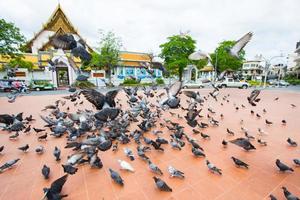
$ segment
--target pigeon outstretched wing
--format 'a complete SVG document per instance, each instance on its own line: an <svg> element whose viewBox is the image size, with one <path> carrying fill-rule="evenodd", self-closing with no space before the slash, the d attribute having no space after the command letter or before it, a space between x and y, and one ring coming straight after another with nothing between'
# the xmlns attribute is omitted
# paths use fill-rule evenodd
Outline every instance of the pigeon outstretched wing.
<svg viewBox="0 0 300 200"><path fill-rule="evenodd" d="M240 38L230 50L230 54L235 57L238 57L238 55L240 52L246 45L251 39L253 35L253 34L254 33L250 32L246 34L241 38Z"/></svg>

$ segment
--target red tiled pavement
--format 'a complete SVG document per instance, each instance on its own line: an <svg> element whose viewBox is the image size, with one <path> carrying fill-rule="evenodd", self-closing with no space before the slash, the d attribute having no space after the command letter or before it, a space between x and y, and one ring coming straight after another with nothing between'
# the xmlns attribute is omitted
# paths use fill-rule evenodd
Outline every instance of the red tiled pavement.
<svg viewBox="0 0 300 200"><path fill-rule="evenodd" d="M88 165L80 166L78 171L75 175L69 176L62 193L70 195L66 199L78 200L115 199L172 199L176 200L195 199L216 199L220 200L255 199L266 199L271 192L279 199L284 199L281 188L285 186L293 193L300 196L300 167L295 167L292 161L293 158L300 158L299 147L288 147L286 140L289 136L300 144L300 93L284 91L262 91L260 95L262 99L256 107L250 107L245 98L252 90L226 89L220 92L219 103L209 98L200 114L204 115L203 122L208 122L207 116L207 106L211 105L217 113L211 116L220 121L220 126L207 128L202 131L211 136L211 140L203 140L200 135L192 135L192 128L187 127L184 119L171 119L185 126L185 132L198 140L200 145L205 149L207 158L194 158L191 152L191 147L188 143L181 151L171 149L169 145L164 146L166 152L162 153L153 150L148 154L152 161L163 170L164 174L161 178L173 189L172 193L160 192L156 187L152 178L153 174L149 170L147 165L138 158L132 162L124 155L123 150L124 145L119 145L119 152L100 152L99 155L104 165L102 169L91 169ZM21 133L18 140L12 141L8 139L10 134L4 131L0 131L0 145L5 145L5 149L0 156L0 164L15 158L22 159L15 167L0 174L0 199L29 200L41 199L43 195L42 189L49 186L51 182L63 175L63 171L61 165L72 152L63 148L66 142L65 138L57 139L50 136L46 142L37 141L37 135L33 132L27 135ZM0 98L0 113L11 113L24 112L25 117L31 114L38 120L31 126L41 128L44 124L38 116L49 112L41 111L44 106L52 103L62 96L54 95L52 96L27 96L18 98L15 103L9 104L6 98ZM242 135L239 120L244 119L243 127L247 128L250 134L257 137L257 128L261 128L269 134L261 138L269 143L267 147L260 146L254 141L257 151L246 152L236 146L229 144L228 148L223 149L221 143L222 139L229 140ZM295 169L295 173L279 173L274 162L278 158ZM169 177L167 170L168 164L185 172L186 178L182 180ZM117 185L110 178L108 168L112 168L120 173L125 182L124 188ZM220 176L208 172L205 161L207 159L222 169L224 175ZM117 159L123 159L130 163L137 170L133 173L120 170ZM250 164L250 169L236 168L230 158L232 155ZM57 163L52 154L55 145L62 149L62 161ZM41 174L41 169L44 164L48 165L51 169L49 180L44 180ZM42 155L37 155L33 150L39 145L43 145L47 151ZM16 148L27 143L31 146L28 153L22 153ZM76 107L80 109L86 108L92 109L91 104L85 101L84 104ZM237 133L235 137L226 135L226 127ZM260 120L249 113L251 109L262 115ZM229 103L222 101L221 97L230 93ZM164 128L162 137L169 139L169 131ZM122 98L122 104L125 105L124 93L120 93L117 98ZM265 125L265 118L275 123L270 126ZM136 144L132 142L128 146L136 152ZM201 89L201 94L207 95L209 90ZM281 125L282 118L288 122L286 126ZM67 102L71 109L75 111L73 103ZM162 118L171 118L167 111ZM183 115L182 109L172 110ZM240 107L239 111L235 111L234 103ZM296 108L291 108L290 103L296 104ZM220 119L220 113L224 114L224 120ZM153 138L152 134L146 133L147 137ZM183 104L186 98L181 94ZM279 97L279 101L274 101L274 97ZM267 113L263 113L263 108L267 109ZM246 108L240 108L242 103ZM223 102L223 107L219 104Z"/></svg>

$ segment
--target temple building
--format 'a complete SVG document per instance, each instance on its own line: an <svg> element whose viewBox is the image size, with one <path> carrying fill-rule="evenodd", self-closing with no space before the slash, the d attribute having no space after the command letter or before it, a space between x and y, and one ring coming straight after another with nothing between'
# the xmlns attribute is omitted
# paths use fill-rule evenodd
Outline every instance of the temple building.
<svg viewBox="0 0 300 200"><path fill-rule="evenodd" d="M25 52L22 53L24 60L32 62L34 65L33 71L29 72L20 66L16 75L15 79L24 80L29 83L32 80L49 80L57 87L64 87L74 83L77 75L74 69L81 67L81 60L71 55L70 51L63 51L54 48L50 42L53 37L66 33L71 34L77 39L82 39L85 43L87 50L91 53L95 50L88 44L86 42L78 32L69 19L68 19L59 3L58 6L48 20L43 26L26 45ZM140 62L150 62L150 58L149 54L143 53L125 51L121 51L120 56L120 65L111 70L112 72L112 81L117 85L123 82L126 77L134 77L142 80L143 83L151 80L151 76L140 66ZM89 75L89 81L93 82L94 84L99 85L99 79L105 79L106 75L104 70L96 70L88 69L90 70L83 72ZM48 70L48 62L51 60L55 60L59 61L55 71ZM10 58L5 58L0 56L0 68L2 68L9 62ZM155 68L155 73L156 77L162 77L162 72ZM6 76L5 72L1 71L0 74L0 79Z"/></svg>

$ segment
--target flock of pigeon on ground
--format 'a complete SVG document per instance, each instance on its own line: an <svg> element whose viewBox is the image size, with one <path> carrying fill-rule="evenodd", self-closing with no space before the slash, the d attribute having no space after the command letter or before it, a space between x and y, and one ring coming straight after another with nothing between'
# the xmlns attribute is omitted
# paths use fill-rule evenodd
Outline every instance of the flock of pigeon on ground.
<svg viewBox="0 0 300 200"><path fill-rule="evenodd" d="M32 127L35 120L31 115L24 118L22 112L16 115L0 114L0 124L4 124L3 130L12 133L8 138L15 141L21 132L25 134L32 132L32 130L38 134L38 140L47 140L49 130L52 137L61 138L66 138L65 148L72 148L74 153L68 156L62 167L66 174L53 182L49 188L44 188L45 199L52 200L61 200L68 194L61 194L63 186L67 180L68 175L74 175L82 164L89 165L93 168L103 168L103 163L97 152L118 151L120 145L124 146L123 151L130 161L134 161L137 157L145 162L154 175L153 180L160 191L172 192L172 188L163 180L159 177L164 173L149 157L152 151L164 152L164 147L169 144L174 151L184 148L190 148L192 154L196 157L206 157L205 151L200 145L198 141L184 132L184 126L169 119L160 120L163 112L169 112L172 117L183 119L192 129L193 134L198 134L205 139L211 137L198 130L213 126L218 126L220 122L212 117L215 112L212 108L208 108L209 124L201 121L201 108L208 98L212 98L217 102L229 102L229 95L219 97L219 88L214 87L207 97L195 91L181 91L182 82L178 81L165 88L166 92L162 92L154 85L150 87L144 87L141 91L137 88L124 88L128 99L126 105L116 97L120 90L113 90L104 94L92 89L77 91L73 87L70 95L64 97L45 107L44 111L52 111L47 115L40 115L46 126L42 128ZM80 57L83 61L91 58L86 50L82 41L76 41L72 35L61 35L54 38L52 42L55 47L65 50L70 50L74 55ZM239 137L229 142L249 151L257 149L251 142L255 139L246 129L242 129L246 137ZM238 41L230 50L230 54L236 57L252 37L252 33L248 33ZM82 95L95 107L96 111L85 109L71 112L65 101L71 101L74 105L83 104ZM108 168L113 182L122 186L126 184L116 169ZM260 100L259 95L261 90L253 90L247 99L250 106L255 106ZM0 174L15 166L20 159L16 158L0 165ZM170 165L167 170L171 177L183 179L185 173ZM215 174L222 175L222 170L208 160L206 160L207 169ZM120 168L131 172L135 171L130 162L119 160ZM248 169L249 165L237 157L231 157L236 167L243 167ZM283 172L294 170L277 159L276 166ZM282 187L284 195L288 200L300 200L295 196L286 188ZM55 147L52 151L55 160L61 164L61 149ZM190 59L211 58L203 52L199 51L193 54ZM45 164L41 170L43 178L48 179L51 169ZM155 127L166 128L170 131L169 139L161 130L155 130ZM37 154L45 153L45 147L41 145L34 149ZM185 109L181 100L183 95L188 96L188 105ZM16 149L26 153L31 146L27 144ZM296 142L288 137L287 142L292 146L297 146ZM88 79L79 72L77 79L82 81ZM136 150L127 147L127 143L136 143ZM185 112L185 116L177 114L173 111L179 109ZM141 65L151 74L152 67L148 65ZM265 146L268 142L257 139L258 144ZM130 124L137 124L137 129L129 130ZM300 166L300 159L294 159L295 166ZM223 140L222 144L225 149L228 145L228 141ZM227 128L227 133L234 136L235 132ZM0 154L5 152L5 146L0 146ZM48 64L55 70L55 61ZM150 139L149 134L154 134L156 139ZM265 120L266 124L272 124L272 121ZM277 199L273 195L269 195L272 200ZM283 126L288 122L282 120ZM259 129L259 133L263 134L263 130ZM163 67L161 71L167 71ZM221 120L224 115L220 114ZM254 115L254 111L250 113Z"/></svg>
<svg viewBox="0 0 300 200"><path fill-rule="evenodd" d="M172 192L172 188L163 180L159 176L163 174L162 170L150 160L147 154L153 151L164 151L164 145L170 145L175 151L184 148L191 148L191 153L196 157L206 157L205 151L196 140L184 132L183 127L178 123L173 122L169 119L159 120L163 112L168 112L175 117L183 117L172 112L172 109L180 109L186 113L184 117L187 124L192 128L193 134L198 134L205 139L211 137L196 129L204 129L210 126L219 126L219 121L208 115L210 119L209 123L200 122L202 106L209 97L220 103L219 89L215 88L206 96L201 96L199 92L189 91L181 91L182 83L178 81L166 88L166 92L162 92L154 86L138 90L138 88L124 88L128 101L129 109L125 110L120 99L116 98L119 90L113 90L103 94L95 90L81 90L59 99L52 105L45 106L44 111L52 111L47 115L39 115L45 123L45 128L31 128L35 119L31 116L23 118L22 112L16 115L0 114L0 123L4 124L3 130L13 133L8 138L12 140L17 140L20 132L26 134L32 131L38 133L38 140L47 140L48 135L46 131L50 130L51 137L66 138L66 148L72 148L75 152L70 155L62 166L66 174L52 183L50 188L44 188L45 197L50 200L60 200L68 195L61 194L62 188L67 180L68 175L75 175L80 165L86 164L92 167L101 169L103 165L97 151L118 151L120 144L124 147L124 152L130 161L134 161L137 157L143 160L155 176L153 176L154 181L159 190L163 191ZM73 114L67 106L67 112L60 111L66 107L66 100L80 105L84 101L78 102L82 95L95 107L97 111L87 110L78 110ZM244 132L245 136L229 141L247 151L256 150L255 146L250 142L254 139L245 128ZM249 105L254 106L260 101L259 96L261 90L253 90L248 98ZM114 169L108 168L113 181L121 186L125 184L120 174ZM169 165L168 170L171 177L183 179L185 173ZM16 165L19 159L14 159L0 165L0 173ZM207 169L214 173L222 176L222 170L206 159ZM276 165L281 172L295 171L277 158ZM121 168L134 173L134 169L130 163L124 160L118 160ZM233 163L238 167L243 167L248 169L249 165L240 159L232 157ZM53 159L60 163L61 150L57 146L53 150ZM286 199L291 200L300 199L289 192L287 188L282 187ZM48 179L51 169L45 164L41 170L43 178ZM189 96L187 109L180 105L181 95ZM169 138L161 131L152 129L159 126L167 128L171 133ZM18 146L18 150L25 152L29 151L30 145ZM42 145L35 148L36 154L43 154L45 150ZM126 144L136 142L136 150L128 148ZM288 137L287 141L290 146L297 146L296 142ZM128 129L131 123L136 123L138 128L132 131ZM153 140L146 136L150 133L154 134L157 138ZM293 159L295 165L300 166L300 159ZM261 145L268 145L265 141L260 140L256 141ZM225 149L228 145L228 141L223 140L222 144ZM234 135L233 130L227 129L228 135ZM5 146L0 146L0 152L5 153ZM229 95L222 97L223 102L228 100ZM212 108L208 108L208 113L215 113ZM150 98L156 100L156 104L149 102ZM272 121L265 120L266 124L272 124ZM276 199L273 195L269 195L272 200ZM288 123L282 119L283 124Z"/></svg>

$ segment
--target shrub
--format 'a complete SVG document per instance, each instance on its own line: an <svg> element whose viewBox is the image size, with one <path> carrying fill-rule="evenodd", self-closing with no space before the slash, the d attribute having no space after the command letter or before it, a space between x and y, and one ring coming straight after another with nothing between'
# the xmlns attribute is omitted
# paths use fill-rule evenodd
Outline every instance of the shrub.
<svg viewBox="0 0 300 200"><path fill-rule="evenodd" d="M261 85L261 81L249 80L251 81L246 81L252 86L260 86Z"/></svg>
<svg viewBox="0 0 300 200"><path fill-rule="evenodd" d="M164 84L164 80L161 78L157 78L156 81L156 83L160 85L163 84Z"/></svg>
<svg viewBox="0 0 300 200"><path fill-rule="evenodd" d="M126 78L123 82L123 85L131 85L140 84L138 83L140 82L135 79L130 78Z"/></svg>
<svg viewBox="0 0 300 200"><path fill-rule="evenodd" d="M76 81L74 84L74 86L78 87L82 89L88 88L92 88L96 86L92 83L88 81Z"/></svg>
<svg viewBox="0 0 300 200"><path fill-rule="evenodd" d="M284 80L288 82L289 84L294 85L300 85L300 79L298 79L294 77L286 77Z"/></svg>

